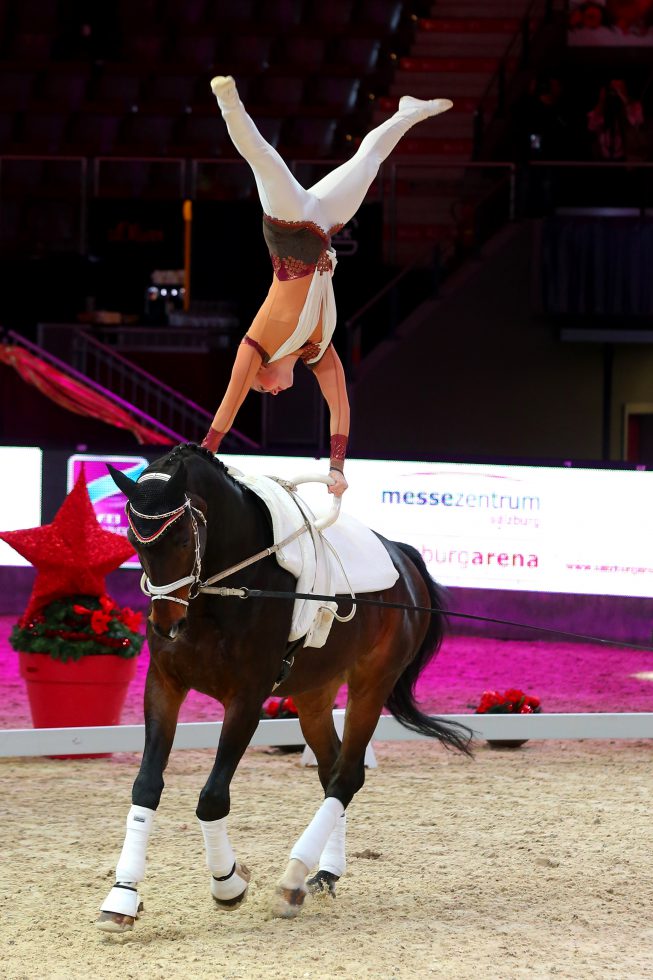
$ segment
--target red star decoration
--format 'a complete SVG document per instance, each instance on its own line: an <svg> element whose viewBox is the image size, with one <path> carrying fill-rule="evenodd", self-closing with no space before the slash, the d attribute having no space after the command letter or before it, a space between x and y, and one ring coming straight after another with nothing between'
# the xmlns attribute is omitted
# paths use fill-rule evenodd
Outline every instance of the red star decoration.
<svg viewBox="0 0 653 980"><path fill-rule="evenodd" d="M134 550L125 537L103 530L97 521L87 490L83 468L73 489L64 501L51 524L31 529L0 532L0 537L36 567L37 574L27 608L21 621L26 621L40 608L60 598L74 594L98 596L106 593L105 576L132 555Z"/></svg>

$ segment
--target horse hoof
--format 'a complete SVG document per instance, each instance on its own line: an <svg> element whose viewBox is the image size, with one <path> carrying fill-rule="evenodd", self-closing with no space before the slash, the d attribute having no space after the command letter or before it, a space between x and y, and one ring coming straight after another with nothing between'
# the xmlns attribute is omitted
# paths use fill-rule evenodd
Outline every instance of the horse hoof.
<svg viewBox="0 0 653 980"><path fill-rule="evenodd" d="M244 904L246 900L248 892L248 887L246 887L244 891L239 895L231 899L219 899L214 895L212 896L217 908L223 911L234 911Z"/></svg>
<svg viewBox="0 0 653 980"><path fill-rule="evenodd" d="M306 888L300 887L292 889L280 885L276 887L273 909L273 913L276 917L289 919L297 916L300 912L303 906L307 893Z"/></svg>
<svg viewBox="0 0 653 980"><path fill-rule="evenodd" d="M118 934L132 931L134 927L135 918L131 916L123 914L105 911L100 913L94 924L96 928L104 932Z"/></svg>
<svg viewBox="0 0 653 980"><path fill-rule="evenodd" d="M306 881L310 894L314 895L321 894L327 894L334 898L336 897L335 883L339 880L339 876L324 870L320 870L311 878Z"/></svg>
<svg viewBox="0 0 653 980"><path fill-rule="evenodd" d="M245 903L247 897L249 884L251 877L251 873L247 867L238 863L234 870L236 874L245 884L244 890L239 894L230 898L222 898L215 894L217 883L214 877L212 881L212 896L217 908L223 911L235 911Z"/></svg>

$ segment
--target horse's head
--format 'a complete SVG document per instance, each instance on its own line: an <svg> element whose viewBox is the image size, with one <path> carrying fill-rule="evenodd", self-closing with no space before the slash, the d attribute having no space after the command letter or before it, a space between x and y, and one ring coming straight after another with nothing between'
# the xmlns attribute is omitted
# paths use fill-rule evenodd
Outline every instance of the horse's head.
<svg viewBox="0 0 653 980"><path fill-rule="evenodd" d="M180 461L171 474L148 470L135 482L122 472L109 465L108 469L115 483L128 499L126 510L129 522L128 539L133 543L144 571L142 588L152 599L150 622L155 633L164 639L175 639L179 631L184 628L189 601L197 594L196 587L200 580L201 560L206 542L205 502L186 490L187 475L184 463Z"/></svg>

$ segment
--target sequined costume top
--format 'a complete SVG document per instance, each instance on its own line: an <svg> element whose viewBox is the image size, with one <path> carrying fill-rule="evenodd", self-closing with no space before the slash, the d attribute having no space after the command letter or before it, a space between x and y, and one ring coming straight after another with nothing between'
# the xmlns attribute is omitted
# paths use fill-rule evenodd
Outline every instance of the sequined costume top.
<svg viewBox="0 0 653 980"><path fill-rule="evenodd" d="M276 278L282 281L312 275L315 271L324 272L330 271L332 267L328 252L331 245L331 236L341 230L342 225L335 225L326 232L312 221L290 222L263 214L263 234L269 250Z"/></svg>

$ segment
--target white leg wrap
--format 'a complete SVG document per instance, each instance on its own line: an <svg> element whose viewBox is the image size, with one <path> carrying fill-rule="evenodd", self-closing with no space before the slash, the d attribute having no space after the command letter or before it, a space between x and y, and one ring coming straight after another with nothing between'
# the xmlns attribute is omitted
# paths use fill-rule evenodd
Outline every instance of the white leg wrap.
<svg viewBox="0 0 653 980"><path fill-rule="evenodd" d="M238 897L246 890L248 884L235 870L236 861L234 852L229 840L226 829L227 817L212 821L204 821L198 818L204 838L207 868L211 873L211 892L214 897L220 900L227 900Z"/></svg>
<svg viewBox="0 0 653 980"><path fill-rule="evenodd" d="M229 874L235 862L235 855L227 834L227 817L218 820L208 821L199 820L204 840L206 857L206 864L209 871L217 878Z"/></svg>
<svg viewBox="0 0 653 980"><path fill-rule="evenodd" d="M139 897L135 885L130 887L118 884L113 887L100 907L100 911L105 912L110 912L130 916L136 919L139 902Z"/></svg>
<svg viewBox="0 0 653 980"><path fill-rule="evenodd" d="M327 871L339 877L345 873L346 867L346 811L337 820L319 859L319 870Z"/></svg>
<svg viewBox="0 0 653 980"><path fill-rule="evenodd" d="M127 818L127 828L125 840L116 870L116 881L123 883L138 883L143 879L145 872L145 864L147 845L154 817L155 811L145 807L132 805Z"/></svg>
<svg viewBox="0 0 653 980"><path fill-rule="evenodd" d="M296 859L300 861L310 870L317 864L321 854L338 820L344 814L344 808L341 802L334 797L330 797L325 800L311 822L293 848L290 856L291 860Z"/></svg>

